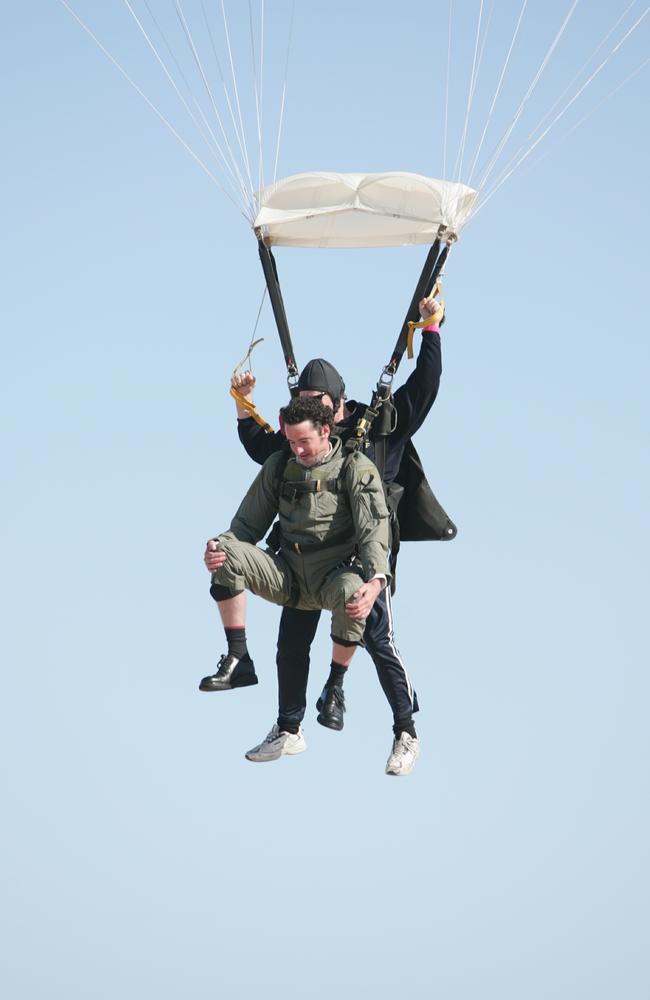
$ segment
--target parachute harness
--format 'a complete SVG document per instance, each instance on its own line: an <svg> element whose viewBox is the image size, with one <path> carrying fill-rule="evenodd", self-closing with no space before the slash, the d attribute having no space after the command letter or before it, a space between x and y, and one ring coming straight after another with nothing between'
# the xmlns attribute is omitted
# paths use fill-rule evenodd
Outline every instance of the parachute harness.
<svg viewBox="0 0 650 1000"><path fill-rule="evenodd" d="M404 353L408 349L408 357L413 358L413 336L416 329L438 324L444 316L445 306L440 283L449 252L458 236L444 225L440 225L435 239L430 248L389 362L382 370L370 402L343 446L349 459L355 451L367 449L371 433L374 446L374 460L382 482L391 518L391 591L394 592L396 563L400 545L400 534L397 510L405 488L399 483L386 481L386 462L389 436L397 427L397 415L392 396L392 383ZM276 263L270 247L265 243L262 229L258 228L254 230L258 241L258 249L287 369L287 383L292 396L298 395L299 374L280 287ZM260 417L252 403L231 387L231 396L268 432L273 429ZM420 320L419 305L421 299L439 296L439 303L433 315L424 320ZM259 340L252 342L246 355L233 374L247 361ZM423 537L454 537L448 534ZM266 542L270 545L273 531Z"/></svg>

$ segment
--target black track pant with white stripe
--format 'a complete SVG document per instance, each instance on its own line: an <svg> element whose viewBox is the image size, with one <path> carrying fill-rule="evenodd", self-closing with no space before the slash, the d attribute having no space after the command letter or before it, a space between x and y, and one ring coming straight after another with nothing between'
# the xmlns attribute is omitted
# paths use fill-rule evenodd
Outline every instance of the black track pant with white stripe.
<svg viewBox="0 0 650 1000"><path fill-rule="evenodd" d="M278 721L280 728L287 723L300 723L305 716L307 683L310 663L310 648L315 636L320 616L320 611L308 611L285 607L282 613L278 638L277 657L279 710ZM389 589L384 589L379 595L367 619L363 642L375 665L379 681L393 713L394 723L403 723L419 710L416 694L394 640L391 599Z"/></svg>

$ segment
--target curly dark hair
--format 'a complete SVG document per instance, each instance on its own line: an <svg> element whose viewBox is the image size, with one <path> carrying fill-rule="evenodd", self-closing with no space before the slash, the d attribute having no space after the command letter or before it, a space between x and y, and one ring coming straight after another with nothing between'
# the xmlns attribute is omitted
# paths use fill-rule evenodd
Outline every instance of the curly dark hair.
<svg viewBox="0 0 650 1000"><path fill-rule="evenodd" d="M314 397L294 397L289 404L281 409L280 414L285 425L295 425L307 420L311 421L316 428L321 428L327 425L332 433L334 426L333 413L331 408L323 404L321 400Z"/></svg>

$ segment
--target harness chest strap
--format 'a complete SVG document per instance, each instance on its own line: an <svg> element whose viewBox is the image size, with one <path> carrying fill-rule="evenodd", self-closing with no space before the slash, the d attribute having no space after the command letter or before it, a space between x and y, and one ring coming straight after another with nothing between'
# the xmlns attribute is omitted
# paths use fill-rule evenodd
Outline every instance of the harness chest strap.
<svg viewBox="0 0 650 1000"><path fill-rule="evenodd" d="M288 480L283 481L280 491L282 497L291 501L295 500L301 495L318 492L326 492L337 493L341 491L341 487L338 479L330 479L324 480L319 479L312 480L292 482Z"/></svg>
<svg viewBox="0 0 650 1000"><path fill-rule="evenodd" d="M325 479L292 480L291 478L284 478L289 461L284 467L279 483L279 495L293 501L303 494L320 492L345 493L345 477L353 456L348 453L343 459L338 472L338 476Z"/></svg>
<svg viewBox="0 0 650 1000"><path fill-rule="evenodd" d="M293 482L289 480L283 480L280 486L280 495L290 501L294 501L303 495L320 492L341 493L345 492L343 479L352 456L346 456L341 466L338 478L304 480ZM303 555L346 543L354 547L356 543L354 531L349 529L343 532L331 534L322 540L306 543L290 542L285 536L279 522L277 522L277 535L278 547Z"/></svg>

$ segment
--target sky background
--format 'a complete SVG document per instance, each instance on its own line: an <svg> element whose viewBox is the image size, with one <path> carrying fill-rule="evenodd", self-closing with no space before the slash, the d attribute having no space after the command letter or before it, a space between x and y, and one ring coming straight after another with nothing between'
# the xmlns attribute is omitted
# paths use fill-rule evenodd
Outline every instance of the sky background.
<svg viewBox="0 0 650 1000"><path fill-rule="evenodd" d="M329 666L328 627L324 620L313 652L304 755L257 767L243 758L274 722L276 607L250 601L249 644L261 681L256 688L206 697L196 687L225 649L201 559L206 538L224 529L256 470L237 441L228 376L249 342L264 285L248 224L55 0L34 0L3 6L2 307L2 697L3 825L0 956L4 995L12 1000L294 998L430 996L450 1000L644 1000L650 995L648 875L648 324L648 68L604 100L649 55L650 17L533 155L466 229L447 267L442 386L435 407L416 439L431 485L460 529L453 544L404 545L395 608L397 640L420 697L421 758L408 780L386 779L392 720L367 654L358 652L346 683L349 713L339 735L316 725L314 704ZM279 175L314 169L443 173L448 4L297 0ZM424 248L357 251L279 250L276 254L299 363L323 354L341 369L352 397L366 398L392 348L426 253ZM122 3L78 2L81 15L198 152L200 143ZM625 8L598 0L578 8L526 113L522 142ZM530 0L491 147L511 117L570 5ZM478 3L455 4L446 163L453 161L462 133ZM475 148L520 6L497 0L471 123ZM286 395L282 358L267 305L254 361L260 409L272 422ZM267 3L268 119L276 123L288 32L288 4ZM244 4L228 6L235 41L245 48L249 12ZM241 62L242 102L251 113L251 65ZM596 109L576 133L562 138L576 121ZM151 8L169 18L170 5L159 0Z"/></svg>

